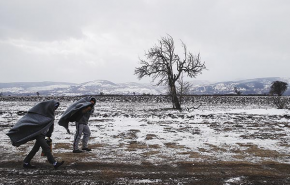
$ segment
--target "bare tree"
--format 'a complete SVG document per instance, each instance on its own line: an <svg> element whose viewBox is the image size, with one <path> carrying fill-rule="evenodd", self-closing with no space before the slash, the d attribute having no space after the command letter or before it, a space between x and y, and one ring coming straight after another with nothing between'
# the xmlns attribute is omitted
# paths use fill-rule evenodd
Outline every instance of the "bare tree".
<svg viewBox="0 0 290 185"><path fill-rule="evenodd" d="M270 88L270 93L271 95L276 94L279 96L283 96L281 95L287 90L288 86L289 85L285 82L279 81L275 81L273 82L272 83L272 84Z"/></svg>
<svg viewBox="0 0 290 185"><path fill-rule="evenodd" d="M177 92L179 99L181 105L183 102L183 100L184 96L189 94L190 90L190 89L192 86L189 82L185 82L183 76L183 72L180 77L177 81Z"/></svg>
<svg viewBox="0 0 290 185"><path fill-rule="evenodd" d="M182 41L183 55L183 59L180 58L178 54L175 53L175 49L174 42L173 38L169 35L166 37L162 37L158 44L148 50L145 54L146 59L140 59L141 67L137 67L135 70L135 75L137 75L139 79L143 78L145 76L152 76L153 81L159 78L157 85L168 85L172 98L172 102L175 108L180 110L181 106L177 96L176 85L175 86L176 81L180 78L180 75L184 72L189 78L194 78L203 71L206 67L204 62L201 62L200 55L195 56L190 52L188 52L186 46Z"/></svg>
<svg viewBox="0 0 290 185"><path fill-rule="evenodd" d="M237 89L239 88L235 87L234 88L235 93L239 96L241 95L241 91Z"/></svg>
<svg viewBox="0 0 290 185"><path fill-rule="evenodd" d="M271 85L269 94L272 95L277 94L278 96L279 97L275 97L273 102L274 104L275 105L276 105L278 109L282 109L287 108L287 100L282 98L283 93L287 90L288 84L286 82L278 81L273 81Z"/></svg>

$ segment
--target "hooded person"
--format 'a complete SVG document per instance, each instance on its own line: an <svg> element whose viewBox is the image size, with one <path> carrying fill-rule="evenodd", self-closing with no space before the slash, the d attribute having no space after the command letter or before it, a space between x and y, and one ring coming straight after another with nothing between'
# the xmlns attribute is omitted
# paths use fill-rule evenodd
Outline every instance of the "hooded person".
<svg viewBox="0 0 290 185"><path fill-rule="evenodd" d="M31 151L26 157L23 162L24 162L23 167L26 168L35 168L35 166L31 165L30 162L35 155L41 147L43 151L46 155L49 163L53 164L54 168L56 169L64 163L64 161L58 163L54 158L51 153L50 148L45 139L45 135L50 138L53 131L54 125L54 119L55 115L54 114L60 103L54 100L50 100L39 103L33 107L21 118L17 122L13 127L7 134L10 138L12 145L17 147L28 142L32 140L36 140L35 144Z"/></svg>
<svg viewBox="0 0 290 185"><path fill-rule="evenodd" d="M68 126L69 122L76 122L76 131L74 139L73 148L73 153L83 153L81 152L83 151L79 150L78 145L82 135L83 133L82 146L82 150L88 151L92 151L91 150L88 146L88 141L91 134L88 124L88 123L90 116L94 111L94 106L96 102L96 99L92 97L86 97L79 100L68 107L61 117L58 123L62 126L66 128L67 132L70 133Z"/></svg>

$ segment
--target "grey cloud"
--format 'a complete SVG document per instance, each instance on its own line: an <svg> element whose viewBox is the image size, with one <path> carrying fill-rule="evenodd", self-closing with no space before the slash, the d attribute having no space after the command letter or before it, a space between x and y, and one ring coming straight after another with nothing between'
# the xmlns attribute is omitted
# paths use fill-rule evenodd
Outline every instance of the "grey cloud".
<svg viewBox="0 0 290 185"><path fill-rule="evenodd" d="M195 54L200 53L209 70L200 75L197 79L214 80L225 80L256 77L281 76L287 76L289 67L290 32L289 16L290 2L285 0L242 0L233 1L229 0L197 0L193 1L185 0L114 0L100 1L86 0L82 1L70 0L58 1L11 0L0 2L0 61L1 67L0 72L2 81L30 81L36 76L38 81L47 80L78 82L97 79L106 79L118 82L137 81L133 68L138 66L138 57L143 57L145 51L157 43L158 39L169 34L175 39L176 48L180 50L180 39L188 46L188 50ZM43 67L55 71L53 77L47 72L39 72ZM25 67L31 65L32 72L27 68L26 72L16 69L15 66ZM77 73L81 74L77 78L73 75Z"/></svg>

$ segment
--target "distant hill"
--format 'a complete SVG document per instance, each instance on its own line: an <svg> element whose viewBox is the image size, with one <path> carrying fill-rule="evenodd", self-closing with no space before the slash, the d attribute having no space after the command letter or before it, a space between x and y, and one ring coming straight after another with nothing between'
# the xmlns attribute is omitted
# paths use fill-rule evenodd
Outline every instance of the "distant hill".
<svg viewBox="0 0 290 185"><path fill-rule="evenodd" d="M5 96L10 95L35 95L38 91L40 95L65 96L83 95L94 94L101 94L99 93L108 94L161 94L165 93L164 91L165 87L155 86L151 84L133 83L135 82L127 83L121 83L117 84L106 80L96 80L94 81L86 82L81 84L61 82L26 82L4 83L0 83L0 93Z"/></svg>
<svg viewBox="0 0 290 185"><path fill-rule="evenodd" d="M237 81L233 81L221 82L212 84L204 85L193 85L191 92L193 94L236 94L234 90L235 86L241 93L245 95L252 94L259 94L263 95L264 94L268 94L270 89L271 83L275 81L283 81L289 84L290 84L290 79L281 78L277 77L273 77L269 78L260 78L244 80ZM288 88L284 95L290 95L290 89Z"/></svg>
<svg viewBox="0 0 290 185"><path fill-rule="evenodd" d="M135 95L144 94L152 94L157 95L162 94L166 94L167 88L163 86L156 86L151 84L137 83L133 82L123 83L115 83L105 80L97 80L79 84L75 83L57 82L26 82L4 83L0 83L0 93L5 96L10 95L35 95L38 91L40 95L63 96L85 95L108 94L119 94L128 95L137 94ZM220 94L235 94L234 90L235 86L240 92L241 90L242 95L255 94L266 94L269 92L271 83L277 80L286 82L290 85L290 79L285 79L277 77L270 78L260 78L236 81L231 81L215 83L211 83L207 81L198 81L198 80L190 82L191 84L190 94L194 94L199 95L203 94L207 95ZM290 88L283 94L286 95L290 95Z"/></svg>

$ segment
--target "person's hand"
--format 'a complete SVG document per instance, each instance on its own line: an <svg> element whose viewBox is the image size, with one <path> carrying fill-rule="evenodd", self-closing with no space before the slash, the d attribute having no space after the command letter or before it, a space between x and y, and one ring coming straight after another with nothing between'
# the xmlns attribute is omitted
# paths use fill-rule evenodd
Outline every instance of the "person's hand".
<svg viewBox="0 0 290 185"><path fill-rule="evenodd" d="M85 113L91 110L93 108L90 106L87 107L82 110L82 113Z"/></svg>

